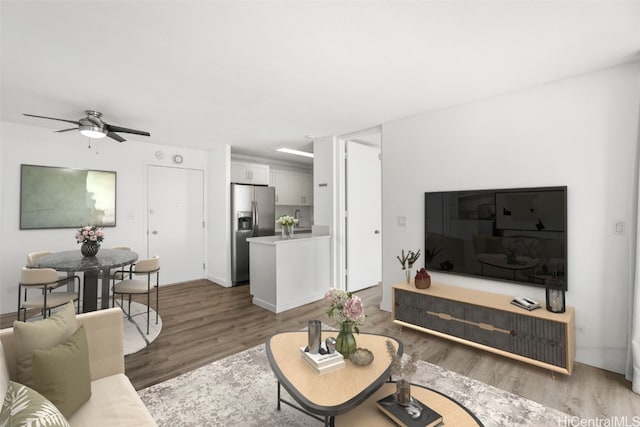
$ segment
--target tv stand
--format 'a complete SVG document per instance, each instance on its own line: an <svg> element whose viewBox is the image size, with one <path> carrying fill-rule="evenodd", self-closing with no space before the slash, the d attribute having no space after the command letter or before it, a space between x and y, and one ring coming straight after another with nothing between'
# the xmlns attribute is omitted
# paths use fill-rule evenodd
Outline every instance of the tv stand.
<svg viewBox="0 0 640 427"><path fill-rule="evenodd" d="M574 308L567 305L565 313L551 313L542 308L537 310L527 311L511 304L512 296L504 295L434 283L427 289L416 289L413 283L394 285L392 289L392 315L394 323L457 342L528 363L567 375L571 374L575 357L575 331Z"/></svg>

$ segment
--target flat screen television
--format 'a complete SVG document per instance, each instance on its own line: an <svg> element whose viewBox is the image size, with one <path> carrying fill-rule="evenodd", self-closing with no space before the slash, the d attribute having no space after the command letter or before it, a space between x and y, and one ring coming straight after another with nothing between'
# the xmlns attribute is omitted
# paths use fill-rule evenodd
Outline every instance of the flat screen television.
<svg viewBox="0 0 640 427"><path fill-rule="evenodd" d="M86 225L107 226L116 226L116 171L110 171L75 169L70 168L21 164L20 209L20 229L75 228Z"/></svg>
<svg viewBox="0 0 640 427"><path fill-rule="evenodd" d="M431 192L425 192L425 243L424 258L426 270L544 287L551 280L562 282L566 291L567 287L567 186L549 187Z"/></svg>

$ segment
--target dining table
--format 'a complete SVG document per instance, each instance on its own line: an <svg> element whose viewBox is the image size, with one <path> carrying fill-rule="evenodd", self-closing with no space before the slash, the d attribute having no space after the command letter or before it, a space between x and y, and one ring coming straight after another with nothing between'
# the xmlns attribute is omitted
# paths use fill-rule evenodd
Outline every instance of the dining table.
<svg viewBox="0 0 640 427"><path fill-rule="evenodd" d="M83 312L96 311L98 307L98 280L102 279L101 302L101 309L109 308L110 271L113 269L135 263L138 259L138 253L129 250L113 249L100 249L96 255L91 257L86 257L78 250L63 251L44 256L38 259L33 267L40 268L52 268L58 271L66 272L70 276L78 272L84 272L83 295L82 308Z"/></svg>

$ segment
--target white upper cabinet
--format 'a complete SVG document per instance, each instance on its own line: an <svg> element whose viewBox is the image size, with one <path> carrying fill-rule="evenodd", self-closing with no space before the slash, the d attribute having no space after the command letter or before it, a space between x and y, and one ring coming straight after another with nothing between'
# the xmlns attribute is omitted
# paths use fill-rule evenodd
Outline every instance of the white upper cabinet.
<svg viewBox="0 0 640 427"><path fill-rule="evenodd" d="M276 205L305 206L313 206L313 177L312 173L296 172L285 170L271 169L271 186L275 187L276 197Z"/></svg>
<svg viewBox="0 0 640 427"><path fill-rule="evenodd" d="M292 205L292 199L290 195L289 186L289 172L281 170L273 169L271 171L271 179L270 186L275 187L275 201L276 205Z"/></svg>
<svg viewBox="0 0 640 427"><path fill-rule="evenodd" d="M291 193L295 205L312 206L313 204L313 175L307 173L291 172L289 180Z"/></svg>
<svg viewBox="0 0 640 427"><path fill-rule="evenodd" d="M270 176L269 169L269 165L255 164L242 162L232 161L230 170L231 180L232 183L250 184L257 185L269 185L269 180Z"/></svg>

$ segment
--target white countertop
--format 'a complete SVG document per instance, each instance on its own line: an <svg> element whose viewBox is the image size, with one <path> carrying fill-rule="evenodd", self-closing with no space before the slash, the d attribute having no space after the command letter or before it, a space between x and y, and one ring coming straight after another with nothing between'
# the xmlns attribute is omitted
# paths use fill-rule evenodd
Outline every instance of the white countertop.
<svg viewBox="0 0 640 427"><path fill-rule="evenodd" d="M262 244L267 245L272 245L284 243L290 243L299 241L303 240L322 239L327 239L331 236L327 235L322 235L306 233L297 234L293 233L295 234L290 238L284 238L280 235L256 237L247 238L246 240L250 243Z"/></svg>

